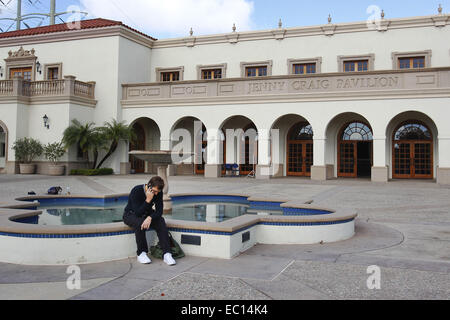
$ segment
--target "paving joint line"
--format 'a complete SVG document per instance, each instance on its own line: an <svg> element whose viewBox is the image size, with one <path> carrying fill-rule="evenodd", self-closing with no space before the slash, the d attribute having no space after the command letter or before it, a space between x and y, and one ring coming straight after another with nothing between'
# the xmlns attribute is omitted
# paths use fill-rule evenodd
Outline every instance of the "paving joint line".
<svg viewBox="0 0 450 320"><path fill-rule="evenodd" d="M338 298L332 294L327 293L322 291L322 290L315 288L305 283L304 282L297 279L295 279L287 275L282 275L284 276L291 280L299 283L307 287L312 290L320 293L326 296L326 297L330 297L334 299L335 300L339 299Z"/></svg>
<svg viewBox="0 0 450 320"><path fill-rule="evenodd" d="M195 264L186 270L170 278L165 281L163 281L159 284L151 288L146 291L139 294L130 300L134 300L143 295L147 293L151 290L163 284L173 280L174 279L184 274L189 272L189 270L190 270L210 260L211 259L207 259L204 261L202 261L197 264Z"/></svg>
<svg viewBox="0 0 450 320"><path fill-rule="evenodd" d="M259 292L270 299L271 300L275 300L275 299L266 293L250 284L244 280L242 279L238 279L245 284L258 292Z"/></svg>
<svg viewBox="0 0 450 320"><path fill-rule="evenodd" d="M287 266L280 271L275 277L270 280L271 282L275 280L278 277L285 271L294 263L295 263L295 259L291 261L290 261Z"/></svg>

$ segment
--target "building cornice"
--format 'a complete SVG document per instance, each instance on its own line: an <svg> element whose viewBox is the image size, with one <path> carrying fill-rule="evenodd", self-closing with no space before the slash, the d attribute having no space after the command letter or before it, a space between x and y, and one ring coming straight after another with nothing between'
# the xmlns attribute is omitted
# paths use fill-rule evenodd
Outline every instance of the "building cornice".
<svg viewBox="0 0 450 320"><path fill-rule="evenodd" d="M359 32L384 32L393 29L398 29L424 27L435 27L440 28L444 27L450 23L450 15L439 14L441 15L390 19L384 19L380 20L380 27L370 28L367 22L360 22L344 23L299 27L270 29L266 30L250 31L198 36L191 36L179 38L155 40L121 25L89 29L74 30L26 36L15 37L0 39L0 47L5 47L57 42L116 36L121 36L149 48L190 47L201 45L228 43L234 44L243 41L250 41L276 39L280 41L287 38L324 35L322 36L332 36L336 34Z"/></svg>
<svg viewBox="0 0 450 320"><path fill-rule="evenodd" d="M318 35L331 36L337 34L359 32L374 32L387 31L393 29L397 29L421 27L444 27L450 23L449 15L435 15L431 16L390 19L380 19L380 27L369 28L367 21L361 22L330 24L302 27L280 28L256 31L237 32L211 35L189 37L191 46L225 43L235 43L243 41L268 40L272 39L281 40L288 38L311 36L320 36ZM186 45L187 36L183 38L165 39L158 40L154 42L153 48L181 47ZM232 35L234 40L229 42ZM279 36L283 33L283 37Z"/></svg>
<svg viewBox="0 0 450 320"><path fill-rule="evenodd" d="M184 106L234 104L324 101L361 100L436 98L450 98L450 67L443 68L426 68L419 70L395 70L347 73L338 73L276 76L211 80L201 80L122 85L123 89L122 104L123 108L145 107Z"/></svg>
<svg viewBox="0 0 450 320"><path fill-rule="evenodd" d="M108 37L121 36L144 46L151 48L155 41L129 29L121 25L107 27L88 29L75 30L35 35L14 37L10 38L0 39L0 47L6 47L30 45L36 44L68 41L72 41Z"/></svg>
<svg viewBox="0 0 450 320"><path fill-rule="evenodd" d="M226 97L204 98L175 99L169 100L164 99L149 101L131 101L121 100L123 109L142 108L171 107L226 105L264 104L273 103L291 103L320 102L374 100L411 99L448 98L450 98L450 89L435 89L413 90L407 90L395 90L397 91L384 90L365 92L355 91L336 93L304 94L295 96L286 94L284 95L272 95L244 97Z"/></svg>
<svg viewBox="0 0 450 320"><path fill-rule="evenodd" d="M0 104L10 104L8 103L14 104L19 103L27 105L39 105L46 104L44 105L61 104L74 104L82 106L90 107L91 108L95 108L97 104L97 100L82 97L72 96L45 96L35 97L13 96L0 96Z"/></svg>

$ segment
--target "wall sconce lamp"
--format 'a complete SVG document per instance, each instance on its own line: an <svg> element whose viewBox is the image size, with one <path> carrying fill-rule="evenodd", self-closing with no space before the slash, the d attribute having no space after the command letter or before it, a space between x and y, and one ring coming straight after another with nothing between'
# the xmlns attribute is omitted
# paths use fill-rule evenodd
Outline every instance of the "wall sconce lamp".
<svg viewBox="0 0 450 320"><path fill-rule="evenodd" d="M36 64L37 71L39 74L43 74L42 73L41 65L39 61L38 60Z"/></svg>
<svg viewBox="0 0 450 320"><path fill-rule="evenodd" d="M44 115L43 119L44 123L44 127L48 129L50 128L49 123L49 119L47 115Z"/></svg>

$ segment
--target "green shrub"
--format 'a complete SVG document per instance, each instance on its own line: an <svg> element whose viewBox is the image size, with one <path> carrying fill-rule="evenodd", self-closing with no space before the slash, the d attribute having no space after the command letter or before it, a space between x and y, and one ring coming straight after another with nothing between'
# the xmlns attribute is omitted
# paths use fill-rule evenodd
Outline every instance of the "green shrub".
<svg viewBox="0 0 450 320"><path fill-rule="evenodd" d="M24 138L16 141L12 147L15 152L16 161L23 163L30 163L36 158L42 155L43 151L43 146L39 141L32 138Z"/></svg>
<svg viewBox="0 0 450 320"><path fill-rule="evenodd" d="M58 142L54 143L49 143L43 147L44 149L44 154L46 158L47 159L55 164L56 164L61 157L66 153L66 150L64 146L61 142Z"/></svg>
<svg viewBox="0 0 450 320"><path fill-rule="evenodd" d="M114 174L114 173L113 169L109 168L103 168L99 169L77 169L71 170L70 175L74 175L91 176L106 175L110 175Z"/></svg>

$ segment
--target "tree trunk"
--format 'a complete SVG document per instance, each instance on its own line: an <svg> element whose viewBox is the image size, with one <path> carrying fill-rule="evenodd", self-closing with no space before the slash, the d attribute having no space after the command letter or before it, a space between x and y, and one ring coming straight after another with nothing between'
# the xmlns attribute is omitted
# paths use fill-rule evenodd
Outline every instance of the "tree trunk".
<svg viewBox="0 0 450 320"><path fill-rule="evenodd" d="M108 152L100 162L97 167L97 169L100 169L103 164L116 150L118 146L118 142L116 141L114 141L111 145L109 150Z"/></svg>
<svg viewBox="0 0 450 320"><path fill-rule="evenodd" d="M99 153L97 148L96 147L93 151L94 157L94 162L92 168L92 169L96 169L97 162Z"/></svg>

